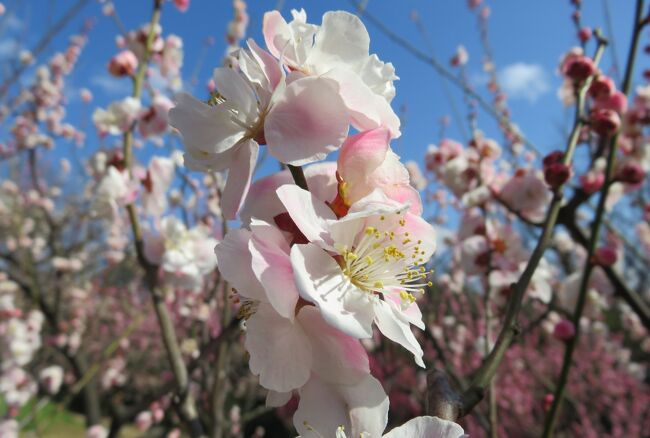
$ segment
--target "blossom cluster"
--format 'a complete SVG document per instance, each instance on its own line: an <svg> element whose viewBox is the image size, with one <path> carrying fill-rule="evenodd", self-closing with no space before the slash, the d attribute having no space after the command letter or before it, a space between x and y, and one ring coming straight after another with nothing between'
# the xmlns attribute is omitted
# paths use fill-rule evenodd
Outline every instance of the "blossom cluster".
<svg viewBox="0 0 650 438"><path fill-rule="evenodd" d="M235 54L236 66L219 67L213 72L216 88L207 104L182 93L170 113L171 124L181 132L185 146L185 166L208 172L228 170L221 205L226 218L241 217L242 228L229 231L216 247L217 265L241 304L240 314L246 321L246 341L250 369L268 391L267 406L283 406L295 391L301 398L292 422L302 436L380 436L387 424L388 399L379 381L370 374L368 354L360 340L372 338L374 329L411 352L417 365L424 367L423 351L410 326L425 328L417 300L431 284L427 264L436 247L435 229L421 217L422 205L418 192L410 185L409 171L390 147L390 141L400 135L399 120L389 104L395 95L393 66L369 52L369 36L360 19L346 12L327 12L320 25L309 24L304 10L292 12L293 18L289 23L276 11L265 13L263 23L266 51L251 39ZM385 436L460 436L460 426L433 417L420 417ZM266 146L270 155L291 168L250 184L260 149ZM338 150L338 162L313 164L293 183L291 174L302 173L301 166L318 162ZM349 136L350 126L359 133Z"/></svg>

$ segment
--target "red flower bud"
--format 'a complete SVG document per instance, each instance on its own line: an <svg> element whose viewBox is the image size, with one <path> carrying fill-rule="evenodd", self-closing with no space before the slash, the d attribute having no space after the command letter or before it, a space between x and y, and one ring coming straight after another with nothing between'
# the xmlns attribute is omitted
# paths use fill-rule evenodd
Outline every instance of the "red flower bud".
<svg viewBox="0 0 650 438"><path fill-rule="evenodd" d="M547 412L551 409L554 399L554 395L550 393L549 393L544 396L543 401L543 408L545 412Z"/></svg>
<svg viewBox="0 0 650 438"><path fill-rule="evenodd" d="M611 266L615 264L617 260L617 254L614 248L608 246L604 246L597 249L594 253L593 257L592 262L597 265L607 267Z"/></svg>
<svg viewBox="0 0 650 438"><path fill-rule="evenodd" d="M614 135L620 128L621 124L621 118L615 111L608 109L594 109L591 113L590 121L592 130L600 135L600 136L607 137Z"/></svg>
<svg viewBox="0 0 650 438"><path fill-rule="evenodd" d="M562 161L564 157L564 153L561 151L557 150L548 154L543 160L543 166L546 167L551 165L552 164L563 162Z"/></svg>
<svg viewBox="0 0 650 438"><path fill-rule="evenodd" d="M634 185L640 184L644 180L645 176L645 172L637 162L627 161L620 167L616 175L616 179L624 183Z"/></svg>
<svg viewBox="0 0 650 438"><path fill-rule="evenodd" d="M566 165L562 163L554 163L545 167L544 176L547 183L551 188L555 189L559 187L565 183L570 177L571 173L570 168Z"/></svg>
<svg viewBox="0 0 650 438"><path fill-rule="evenodd" d="M586 56L582 55L573 56L566 61L562 68L562 73L568 78L576 82L582 82L595 73L597 70L593 60Z"/></svg>
<svg viewBox="0 0 650 438"><path fill-rule="evenodd" d="M584 43L586 42L591 38L593 33L592 32L591 28L585 27L584 27L579 30L578 35L579 40Z"/></svg>
<svg viewBox="0 0 650 438"><path fill-rule="evenodd" d="M553 336L557 339L563 341L567 341L571 339L575 336L575 328L574 324L570 321L565 319L556 324L554 329Z"/></svg>

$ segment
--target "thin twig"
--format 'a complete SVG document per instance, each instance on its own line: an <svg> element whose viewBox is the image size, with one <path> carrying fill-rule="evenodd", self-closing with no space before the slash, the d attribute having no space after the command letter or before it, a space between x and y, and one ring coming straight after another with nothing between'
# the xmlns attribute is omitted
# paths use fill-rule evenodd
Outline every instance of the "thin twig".
<svg viewBox="0 0 650 438"><path fill-rule="evenodd" d="M573 355L578 343L580 332L580 321L585 307L591 274L596 265L594 256L600 237L600 233L606 208L606 203L610 188L614 181L614 172L616 157L618 135L613 135L610 141L605 174L605 181L601 189L599 201L591 229L591 233L587 247L587 255L580 285L578 297L572 320L575 330L574 336L567 341L561 370L552 405L545 419L543 437L547 438L553 435L559 408L564 396L572 363ZM630 91L632 75L634 68L639 38L642 30L647 21L643 19L644 0L637 0L634 21L634 25L625 74L621 90L627 95Z"/></svg>

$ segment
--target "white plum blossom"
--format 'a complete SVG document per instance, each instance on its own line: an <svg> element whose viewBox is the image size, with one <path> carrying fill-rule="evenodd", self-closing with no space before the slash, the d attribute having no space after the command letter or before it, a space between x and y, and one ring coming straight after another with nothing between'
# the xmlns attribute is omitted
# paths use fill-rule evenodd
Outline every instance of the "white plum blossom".
<svg viewBox="0 0 650 438"><path fill-rule="evenodd" d="M130 129L137 118L141 108L141 104L140 100L132 97L127 97L122 100L111 103L107 109L97 108L92 115L92 120L100 134L120 135Z"/></svg>
<svg viewBox="0 0 650 438"><path fill-rule="evenodd" d="M264 37L268 50L292 70L308 75L330 78L338 83L341 96L350 114L351 124L360 131L367 130L383 126L389 130L393 138L400 136L400 121L389 104L395 95L393 81L398 79L392 64L381 61L377 55L369 53L370 38L364 25L358 17L346 11L336 11L324 13L321 26L306 23L307 17L304 10L292 10L293 20L287 23L278 11L272 11L265 14L263 28Z"/></svg>
<svg viewBox="0 0 650 438"><path fill-rule="evenodd" d="M218 171L230 169L222 200L222 208L227 219L232 219L239 209L248 190L256 162L260 144L266 144L270 154L283 163L301 165L320 160L342 144L348 132L348 116L338 92L338 86L335 81L322 77L300 77L294 74L287 76L278 63L268 53L264 52L250 39L248 51L240 51L240 73L228 67L215 68L214 79L218 93L214 105L205 104L186 94L180 94L177 98L177 106L170 111L170 121L182 134L186 148L185 163L188 168L207 171Z"/></svg>
<svg viewBox="0 0 650 438"><path fill-rule="evenodd" d="M145 248L145 254L150 262L160 266L165 273L165 278L173 284L191 290L197 290L201 285L204 277L214 269L217 263L213 255L213 250L217 242L205 225L198 225L189 229L176 217L169 216L161 219L158 233L148 232L144 234Z"/></svg>
<svg viewBox="0 0 650 438"><path fill-rule="evenodd" d="M424 367L422 350L410 327L410 323L424 329L422 316L416 302L417 296L430 283L424 280L428 273L424 266L434 252L436 239L433 227L420 217L408 212L408 204L399 204L377 191L353 205L346 216L338 220L326 204L296 186L286 185L279 188L277 192L289 215L309 243L294 245L291 250L291 262L297 287L301 297L317 306L326 321L345 333L360 339L371 337L373 321L386 337L401 344L414 355L417 364Z"/></svg>

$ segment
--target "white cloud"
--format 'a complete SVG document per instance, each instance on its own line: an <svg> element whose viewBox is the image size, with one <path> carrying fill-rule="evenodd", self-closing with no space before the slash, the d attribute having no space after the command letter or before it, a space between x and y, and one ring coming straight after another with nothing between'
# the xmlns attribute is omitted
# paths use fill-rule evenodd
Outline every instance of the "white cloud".
<svg viewBox="0 0 650 438"><path fill-rule="evenodd" d="M550 87L547 74L541 65L518 62L505 67L499 72L498 77L501 86L511 99L525 99L532 103L536 101L542 95L550 91Z"/></svg>
<svg viewBox="0 0 650 438"><path fill-rule="evenodd" d="M108 95L117 95L121 96L130 93L132 85L130 80L127 78L118 78L112 77L107 74L100 74L91 77L90 84L95 87L100 89Z"/></svg>

